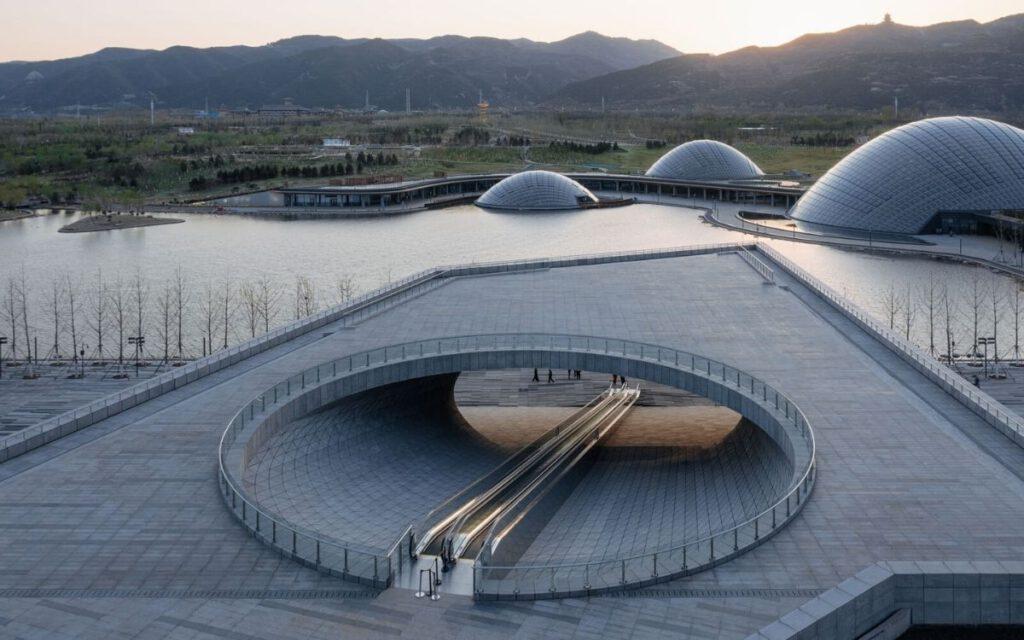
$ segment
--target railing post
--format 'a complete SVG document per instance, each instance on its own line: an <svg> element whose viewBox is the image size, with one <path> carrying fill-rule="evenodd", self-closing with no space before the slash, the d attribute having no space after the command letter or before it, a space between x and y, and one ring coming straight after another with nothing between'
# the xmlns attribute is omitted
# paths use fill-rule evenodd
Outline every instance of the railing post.
<svg viewBox="0 0 1024 640"><path fill-rule="evenodd" d="M293 530L292 533L292 553L295 554L297 553L297 532Z"/></svg>
<svg viewBox="0 0 1024 640"><path fill-rule="evenodd" d="M319 567L321 558L320 553L320 540L316 538L315 542L316 550L316 554L315 563L317 567Z"/></svg>
<svg viewBox="0 0 1024 640"><path fill-rule="evenodd" d="M683 557L682 570L686 571L687 567L687 551L688 547L684 545L683 550Z"/></svg>
<svg viewBox="0 0 1024 640"><path fill-rule="evenodd" d="M734 551L738 551L738 527L734 529Z"/></svg>
<svg viewBox="0 0 1024 640"><path fill-rule="evenodd" d="M621 573L620 584L625 586L626 582L626 573L625 562L624 558L621 562Z"/></svg>
<svg viewBox="0 0 1024 640"><path fill-rule="evenodd" d="M346 546L343 551L343 572L347 574L349 571L349 551Z"/></svg>
<svg viewBox="0 0 1024 640"><path fill-rule="evenodd" d="M710 554L709 561L713 561L714 559L714 538L713 535L710 539Z"/></svg>
<svg viewBox="0 0 1024 640"><path fill-rule="evenodd" d="M755 541L759 540L759 519L755 518L754 522L755 526Z"/></svg>
<svg viewBox="0 0 1024 640"><path fill-rule="evenodd" d="M658 577L657 557L657 553L655 553L654 555L653 553L653 558L652 577L654 578Z"/></svg>

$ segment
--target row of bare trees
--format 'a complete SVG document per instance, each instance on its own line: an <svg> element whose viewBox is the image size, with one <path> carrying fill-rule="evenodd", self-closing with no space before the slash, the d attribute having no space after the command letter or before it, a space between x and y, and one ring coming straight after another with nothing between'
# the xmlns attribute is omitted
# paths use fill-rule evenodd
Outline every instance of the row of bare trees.
<svg viewBox="0 0 1024 640"><path fill-rule="evenodd" d="M205 355L268 331L279 323L312 315L327 305L346 303L356 292L351 276L338 277L330 291L304 275L296 277L292 290L266 276L236 282L230 275L196 284L179 266L167 278L151 280L138 271L127 277L119 273L112 277L99 270L85 278L69 273L53 277L46 285L32 284L23 269L8 276L0 296L0 334L8 337L7 358L27 360L108 359L120 362L137 357L170 361ZM129 338L145 336L145 343L138 355ZM293 313L286 313L290 297Z"/></svg>
<svg viewBox="0 0 1024 640"><path fill-rule="evenodd" d="M906 282L899 285L892 281L882 295L881 310L890 329L927 348L931 356L975 356L980 338L994 338L996 345L993 355L995 361L1006 357L1021 360L1021 340L1024 327L1024 290L1021 282L974 269L964 281L952 283L932 273L925 283Z"/></svg>

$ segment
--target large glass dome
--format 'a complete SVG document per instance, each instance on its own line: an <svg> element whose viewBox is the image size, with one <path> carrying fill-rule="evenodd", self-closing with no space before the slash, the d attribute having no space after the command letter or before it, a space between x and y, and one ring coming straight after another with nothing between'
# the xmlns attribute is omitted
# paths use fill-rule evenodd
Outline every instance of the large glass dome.
<svg viewBox="0 0 1024 640"><path fill-rule="evenodd" d="M679 145L664 155L647 170L646 176L670 179L687 180L733 180L756 179L764 175L760 168L749 158L741 152L726 144L711 140L696 140Z"/></svg>
<svg viewBox="0 0 1024 640"><path fill-rule="evenodd" d="M972 117L941 117L914 122L889 131L852 152L818 180L800 199L790 212L791 218L810 223L861 230L912 234L923 232L937 211L975 211L1024 207L1024 131L1003 123Z"/></svg>
<svg viewBox="0 0 1024 640"><path fill-rule="evenodd" d="M485 192L476 202L478 206L494 209L526 211L541 211L577 209L586 204L598 203L598 199L590 191L574 180L553 172L538 170L533 170L512 175L502 180Z"/></svg>

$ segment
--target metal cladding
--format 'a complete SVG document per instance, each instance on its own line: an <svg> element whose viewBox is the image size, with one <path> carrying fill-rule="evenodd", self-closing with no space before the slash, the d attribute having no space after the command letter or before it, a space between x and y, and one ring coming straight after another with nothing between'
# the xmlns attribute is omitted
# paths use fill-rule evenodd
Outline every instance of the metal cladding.
<svg viewBox="0 0 1024 640"><path fill-rule="evenodd" d="M574 180L553 172L538 170L533 170L512 175L502 180L485 192L475 203L479 206L491 209L526 211L545 211L577 209L584 205L597 203L598 199L590 191Z"/></svg>
<svg viewBox="0 0 1024 640"><path fill-rule="evenodd" d="M744 180L761 178L764 174L754 162L740 151L726 144L711 140L696 140L679 145L664 155L647 170L646 176L670 179L687 180Z"/></svg>
<svg viewBox="0 0 1024 640"><path fill-rule="evenodd" d="M972 117L942 117L917 121L889 131L852 152L818 180L800 199L789 214L793 219L809 223L860 230L910 234L921 233L938 211L979 211L1024 208L1024 131L1000 122Z"/></svg>

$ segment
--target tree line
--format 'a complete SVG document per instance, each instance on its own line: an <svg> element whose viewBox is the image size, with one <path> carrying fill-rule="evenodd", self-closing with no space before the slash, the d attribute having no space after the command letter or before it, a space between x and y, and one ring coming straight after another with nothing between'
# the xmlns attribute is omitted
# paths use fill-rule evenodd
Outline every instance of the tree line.
<svg viewBox="0 0 1024 640"><path fill-rule="evenodd" d="M179 266L166 278L151 280L137 271L129 277L118 274L112 278L99 270L86 279L67 273L53 278L46 286L31 285L24 270L9 276L0 295L0 334L8 338L4 358L26 361L52 361L85 359L124 363L137 357L170 361L201 357L266 332L284 322L309 316L330 305L346 303L356 294L352 277L340 276L328 287L320 286L308 276L296 276L290 286L263 276L238 281L229 276L196 284ZM144 336L145 343L138 355L128 338Z"/></svg>
<svg viewBox="0 0 1024 640"><path fill-rule="evenodd" d="M848 136L844 136L837 132L819 132L811 136L794 135L791 139L791 144L799 146L824 147L847 147L855 144L855 138Z"/></svg>
<svg viewBox="0 0 1024 640"><path fill-rule="evenodd" d="M572 141L567 141L557 140L549 143L549 148L559 150L563 150L578 153L597 155L613 151L619 151L621 150L617 142L602 142L586 144Z"/></svg>
<svg viewBox="0 0 1024 640"><path fill-rule="evenodd" d="M346 162L330 163L317 165L283 166L269 164L247 165L230 169L217 171L214 180L203 175L194 176L189 182L189 186L192 191L201 191L218 184L227 184L248 183L260 180L273 180L281 177L296 178L318 178L359 175L368 167L379 167L398 166L400 162L397 155L380 153L376 154L360 152L353 160L352 153L346 153Z"/></svg>

